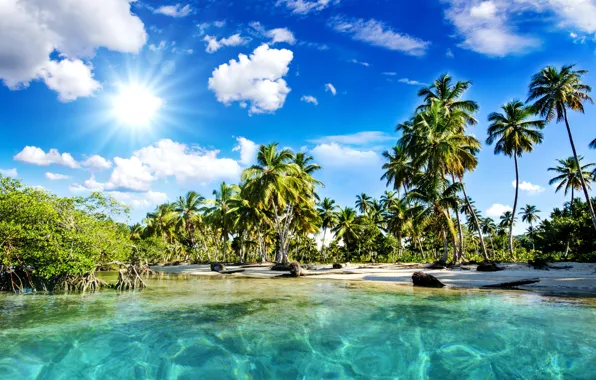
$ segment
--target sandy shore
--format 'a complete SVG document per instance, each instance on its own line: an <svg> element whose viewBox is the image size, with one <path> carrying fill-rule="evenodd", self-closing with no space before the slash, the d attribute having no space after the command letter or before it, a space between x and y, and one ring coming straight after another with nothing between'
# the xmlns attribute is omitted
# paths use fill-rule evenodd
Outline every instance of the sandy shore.
<svg viewBox="0 0 596 380"><path fill-rule="evenodd" d="M536 270L526 264L498 264L506 270L495 272L476 272L476 266L465 266L461 268L437 270L426 269L419 265L390 265L386 264L372 265L358 265L352 264L342 270L334 270L328 265L319 265L310 269L308 273L314 273L318 275L302 277L308 280L325 279L359 281L378 281L411 284L411 275L417 271L422 271L433 275L450 288L479 288L483 286L532 278L539 278L540 282L531 285L521 286L520 289L547 291L557 293L580 293L596 295L596 264L588 263L556 263L556 267L571 267L567 269ZM225 276L257 278L266 278L275 277L288 272L271 271L269 266L243 268L235 266L228 267L228 269L244 269L245 272L226 275L211 271L209 265L182 265L180 266L158 266L151 268L159 272L190 275L209 276Z"/></svg>

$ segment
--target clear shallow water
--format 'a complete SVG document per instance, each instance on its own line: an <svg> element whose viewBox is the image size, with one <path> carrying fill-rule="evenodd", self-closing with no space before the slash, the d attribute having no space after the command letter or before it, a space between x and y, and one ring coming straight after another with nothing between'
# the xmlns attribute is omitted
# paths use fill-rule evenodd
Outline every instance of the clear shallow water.
<svg viewBox="0 0 596 380"><path fill-rule="evenodd" d="M74 379L144 378L213 379L240 378L258 379L421 378L445 379L562 378L594 378L596 374L596 308L593 301L544 297L533 293L427 290L391 285L371 285L341 282L285 279L275 280L193 278L184 280L172 276L149 281L150 288L142 292L119 294L108 292L93 295L23 296L0 295L0 379Z"/></svg>

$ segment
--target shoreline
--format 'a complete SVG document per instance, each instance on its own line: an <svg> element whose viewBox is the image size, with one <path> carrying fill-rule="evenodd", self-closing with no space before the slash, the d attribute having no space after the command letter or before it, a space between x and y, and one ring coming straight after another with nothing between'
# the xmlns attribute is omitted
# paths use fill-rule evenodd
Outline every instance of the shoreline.
<svg viewBox="0 0 596 380"><path fill-rule="evenodd" d="M561 294L580 294L588 296L596 296L596 263L585 263L564 262L555 264L559 266L568 266L572 268L542 270L536 269L524 263L507 263L499 264L504 270L496 272L476 272L476 265L470 265L452 269L427 269L421 264L404 264L400 265L386 264L350 264L342 269L331 269L331 265L313 265L314 269L308 271L311 275L300 278L307 280L317 279L374 282L380 282L412 285L412 274L418 271L431 274L445 284L447 289L480 289L487 290L483 286L534 278L539 278L540 282L529 285L520 286L514 289ZM198 265L162 266L151 267L155 272L170 274L179 274L195 276L222 276L240 278L275 278L288 272L270 270L271 265L255 266L245 268L238 266L230 266L226 269L244 269L244 273L222 274L210 270L210 265Z"/></svg>

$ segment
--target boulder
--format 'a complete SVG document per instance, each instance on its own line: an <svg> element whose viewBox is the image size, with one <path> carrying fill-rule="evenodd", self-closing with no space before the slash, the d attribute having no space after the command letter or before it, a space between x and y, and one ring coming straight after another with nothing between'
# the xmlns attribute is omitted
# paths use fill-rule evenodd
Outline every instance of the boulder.
<svg viewBox="0 0 596 380"><path fill-rule="evenodd" d="M226 268L223 264L219 263L211 263L210 265L211 271L219 272L227 270L226 269Z"/></svg>
<svg viewBox="0 0 596 380"><path fill-rule="evenodd" d="M290 271L290 267L288 264L278 263L274 265L273 265L270 270L275 271Z"/></svg>
<svg viewBox="0 0 596 380"><path fill-rule="evenodd" d="M295 261L289 264L290 271L290 275L294 277L300 277L300 276L304 275L303 271L299 263Z"/></svg>
<svg viewBox="0 0 596 380"><path fill-rule="evenodd" d="M495 264L497 263L491 262L486 261L481 263L477 266L477 271L486 272L494 272L504 270L504 268L499 267Z"/></svg>
<svg viewBox="0 0 596 380"><path fill-rule="evenodd" d="M435 277L429 274L421 272L415 272L412 276L413 285L422 287L441 288L446 286L441 282Z"/></svg>
<svg viewBox="0 0 596 380"><path fill-rule="evenodd" d="M343 264L338 263L334 263L333 265L333 269L341 269L345 267Z"/></svg>

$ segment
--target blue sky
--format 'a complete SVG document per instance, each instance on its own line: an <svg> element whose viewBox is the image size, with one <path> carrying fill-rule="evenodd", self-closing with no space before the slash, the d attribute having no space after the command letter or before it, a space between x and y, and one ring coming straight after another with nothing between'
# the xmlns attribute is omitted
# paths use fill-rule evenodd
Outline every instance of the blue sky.
<svg viewBox="0 0 596 380"><path fill-rule="evenodd" d="M100 189L133 206L132 221L138 221L157 204L194 189L208 197L220 181L237 182L242 169L250 164L258 144L276 142L296 150L308 150L324 168L318 176L326 185L320 194L336 199L340 205L353 205L356 193L364 192L378 197L386 189L381 180L381 152L396 143L395 124L408 118L418 103L417 90L443 73L474 82L466 97L480 103L479 125L471 131L482 141L486 140L487 115L512 98L526 99L529 78L543 66L573 63L592 71L596 55L596 4L595 0L387 1L324 0L194 1L147 1L105 0L100 3L59 0L6 0L0 7L0 105L0 130L0 171L21 178L28 185L41 186L62 196L81 195ZM546 169L572 153L563 124L548 125L544 143L520 160L521 181L527 182L520 194L520 204L536 204L544 216L566 200L562 193L555 194ZM513 161L485 146L480 154L478 169L466 178L469 193L483 213L496 217L513 204ZM592 124L595 108L587 105L586 114L570 116L578 151L590 162L596 161L596 152L588 150L588 144L596 135ZM587 83L596 86L596 71L584 77Z"/></svg>

